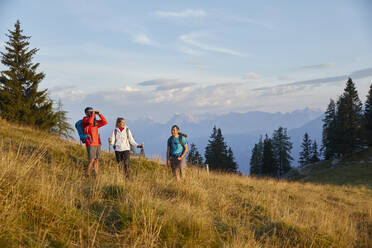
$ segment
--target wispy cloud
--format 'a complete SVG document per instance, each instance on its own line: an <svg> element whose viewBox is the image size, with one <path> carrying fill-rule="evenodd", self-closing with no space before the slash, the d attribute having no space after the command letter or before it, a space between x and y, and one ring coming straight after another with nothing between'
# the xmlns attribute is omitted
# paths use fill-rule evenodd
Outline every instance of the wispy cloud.
<svg viewBox="0 0 372 248"><path fill-rule="evenodd" d="M305 96L296 94L291 95L291 97L281 97L292 89L307 86L293 86L285 88L273 88L271 94L268 94L266 101L262 101L262 92L258 91L250 91L245 83L225 83L205 85L200 82L189 82L182 79L154 79L138 83L137 86L124 85L124 87L103 91L99 91L87 93L82 92L75 101L71 101L68 88L62 100L68 102L68 106L72 114L77 116L81 114L79 109L83 106L94 104L99 109L111 116L124 115L130 119L134 119L144 115L149 115L160 121L167 119L176 112L192 114L219 113L224 113L234 111L260 110L269 111L288 111L294 108L300 108L308 106L324 106L328 100L328 95L318 95L323 92L319 89L316 93ZM78 90L75 88L70 86L70 90ZM327 99L322 102L323 97Z"/></svg>
<svg viewBox="0 0 372 248"><path fill-rule="evenodd" d="M337 66L336 65L336 63L332 62L329 63L319 64L304 66L303 66L298 69L313 70L318 70L325 69L333 67Z"/></svg>
<svg viewBox="0 0 372 248"><path fill-rule="evenodd" d="M348 76L352 78L357 79L363 78L370 77L372 76L372 68L365 68L367 69L358 70L353 72L348 75Z"/></svg>
<svg viewBox="0 0 372 248"><path fill-rule="evenodd" d="M115 115L123 113L123 106L125 106L125 115L129 118L137 118L144 115L150 115L158 119L168 118L176 112L193 114L198 113L204 113L209 111L221 113L221 111L232 111L237 106L247 109L251 106L251 103L246 101L249 92L242 94L240 89L241 84L220 84L205 86L195 83L184 82L180 80L162 79L155 79L139 83L139 85L144 87L135 88L127 86L121 89L88 93L81 97L78 101L70 102L70 108L74 111L83 105L91 105L94 101L94 105L105 113ZM152 86L159 89L152 90Z"/></svg>
<svg viewBox="0 0 372 248"><path fill-rule="evenodd" d="M365 69L359 70L349 73L351 74L338 76L321 78L309 80L301 81L297 81L292 83L279 85L270 87L262 87L253 89L253 91L258 91L265 95L280 95L292 92L300 91L304 89L308 86L315 87L325 84L333 83L338 82L342 82L346 81L349 76L353 79L361 79L363 78L372 77L372 68L367 68Z"/></svg>
<svg viewBox="0 0 372 248"><path fill-rule="evenodd" d="M236 56L247 56L242 53L241 52L226 48L213 45L201 42L196 39L203 35L197 34L186 34L180 36L180 40L189 45L191 45L200 49L203 50L221 53Z"/></svg>
<svg viewBox="0 0 372 248"><path fill-rule="evenodd" d="M155 45L155 42L150 39L146 34L136 34L131 38L133 38L133 42L138 43L136 44L147 45Z"/></svg>
<svg viewBox="0 0 372 248"><path fill-rule="evenodd" d="M178 79L153 79L155 80L150 80L139 83L138 84L138 85L143 86L155 86L157 91L161 91L179 89L183 89L195 85L195 83L191 82L182 82Z"/></svg>
<svg viewBox="0 0 372 248"><path fill-rule="evenodd" d="M157 17L168 18L180 18L199 17L203 17L207 15L205 11L204 10L186 9L186 10L178 12L164 11L156 11L155 14Z"/></svg>

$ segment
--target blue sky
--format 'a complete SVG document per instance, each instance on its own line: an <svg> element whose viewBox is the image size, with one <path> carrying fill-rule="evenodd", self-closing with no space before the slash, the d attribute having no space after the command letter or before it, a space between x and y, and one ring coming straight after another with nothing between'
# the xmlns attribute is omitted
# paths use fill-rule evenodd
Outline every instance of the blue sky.
<svg viewBox="0 0 372 248"><path fill-rule="evenodd" d="M40 62L40 69L47 74L40 87L49 89L53 99L61 99L71 118L75 119L82 114L82 109L87 105L92 105L110 115L121 115L133 120L147 116L159 121L166 121L175 113L185 113L196 115L251 111L286 112L307 107L324 110L331 98L336 98L342 91L348 75L353 77L363 101L372 81L372 0L296 1L91 1L75 0L57 1L0 0L0 51L4 51L7 30L12 28L18 18L26 35L32 35L31 46L41 49L33 61Z"/></svg>

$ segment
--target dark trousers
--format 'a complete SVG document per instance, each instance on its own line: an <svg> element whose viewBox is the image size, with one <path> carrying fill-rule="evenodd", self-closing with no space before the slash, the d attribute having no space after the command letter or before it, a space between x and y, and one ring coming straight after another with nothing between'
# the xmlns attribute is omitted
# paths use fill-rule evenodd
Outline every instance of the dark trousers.
<svg viewBox="0 0 372 248"><path fill-rule="evenodd" d="M128 150L126 151L115 151L116 159L119 164L119 168L122 169L124 169L124 174L128 179L130 175L129 165L130 157L130 151Z"/></svg>

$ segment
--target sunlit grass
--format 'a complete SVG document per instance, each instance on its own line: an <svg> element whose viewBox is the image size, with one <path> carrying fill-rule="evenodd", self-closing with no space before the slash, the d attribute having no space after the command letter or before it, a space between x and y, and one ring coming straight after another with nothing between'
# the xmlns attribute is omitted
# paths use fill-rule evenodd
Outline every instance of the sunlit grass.
<svg viewBox="0 0 372 248"><path fill-rule="evenodd" d="M216 173L211 173L195 168L187 168L187 177L178 184L168 168L158 160L154 161L131 159L131 180L125 180L123 174L117 167L112 154L103 153L100 163L100 175L96 178L85 179L83 171L86 158L85 148L76 144L64 141L43 132L11 125L1 120L0 134L0 247L184 247L370 247L372 243L372 189L365 186L346 186L280 181L272 179L261 179Z"/></svg>

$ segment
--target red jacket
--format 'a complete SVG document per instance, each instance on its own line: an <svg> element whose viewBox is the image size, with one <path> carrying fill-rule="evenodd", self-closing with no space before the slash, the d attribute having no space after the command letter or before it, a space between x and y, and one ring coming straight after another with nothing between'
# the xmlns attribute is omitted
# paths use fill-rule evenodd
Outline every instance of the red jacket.
<svg viewBox="0 0 372 248"><path fill-rule="evenodd" d="M95 118L95 113L93 112L90 117L84 117L82 121L83 129L84 129L84 133L90 136L86 140L86 146L99 146L101 145L101 141L99 135L98 128L99 128L107 124L107 122L105 118L102 114L99 115L101 120L94 120Z"/></svg>

